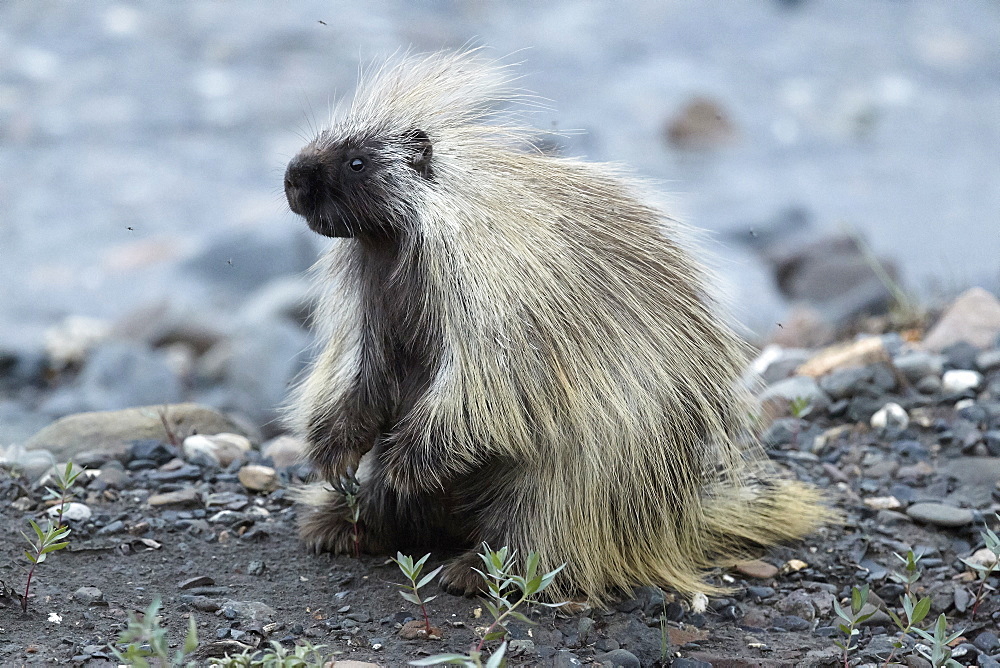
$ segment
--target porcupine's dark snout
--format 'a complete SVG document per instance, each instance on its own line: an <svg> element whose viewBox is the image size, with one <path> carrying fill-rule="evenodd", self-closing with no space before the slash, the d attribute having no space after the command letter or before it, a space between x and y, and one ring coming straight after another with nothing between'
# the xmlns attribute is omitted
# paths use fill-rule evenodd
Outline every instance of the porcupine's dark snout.
<svg viewBox="0 0 1000 668"><path fill-rule="evenodd" d="M308 217L317 207L321 192L321 185L323 181L323 166L316 156L300 155L292 160L287 167L284 179L284 189L289 206L294 213Z"/></svg>

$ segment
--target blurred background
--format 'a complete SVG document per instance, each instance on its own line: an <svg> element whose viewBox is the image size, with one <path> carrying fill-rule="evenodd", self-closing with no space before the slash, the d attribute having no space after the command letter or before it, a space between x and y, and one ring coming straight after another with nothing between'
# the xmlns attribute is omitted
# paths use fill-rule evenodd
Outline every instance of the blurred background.
<svg viewBox="0 0 1000 668"><path fill-rule="evenodd" d="M238 412L266 431L276 431L276 408L308 354L308 297L301 276L326 244L288 211L281 188L284 165L328 114L332 101L353 91L359 66L401 50L424 51L483 44L492 56L521 64L522 85L549 100L550 109L531 112L528 123L558 133L549 146L565 154L625 164L654 182L672 214L708 232L702 242L714 259L731 309L760 341L804 313L831 335L860 315L885 311L892 299L885 280L929 304L976 284L997 293L1000 277L1000 6L996 0L653 0L642 2L239 2L54 2L10 0L0 4L0 365L0 445L19 441L43 423L70 412L193 399Z"/></svg>

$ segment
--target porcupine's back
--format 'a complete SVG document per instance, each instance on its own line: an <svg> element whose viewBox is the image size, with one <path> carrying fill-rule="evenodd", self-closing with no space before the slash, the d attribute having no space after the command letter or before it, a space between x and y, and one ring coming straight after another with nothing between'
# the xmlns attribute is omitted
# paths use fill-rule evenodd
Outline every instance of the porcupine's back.
<svg viewBox="0 0 1000 668"><path fill-rule="evenodd" d="M415 408L428 440L448 443L452 458L472 466L497 459L516 462L513 471L493 472L512 487L503 493L510 506L534 520L522 527L519 543L540 550L549 566L569 561L562 591L582 590L598 603L612 590L643 582L666 584L686 592L704 590L701 568L744 555L744 545L765 545L807 533L823 516L807 489L776 481L756 485L758 449L746 441L748 397L738 381L746 363L743 344L713 311L701 268L682 247L682 227L642 201L642 188L611 166L546 156L523 148L527 134L495 120L494 108L510 96L506 71L467 53L403 61L363 83L346 120L336 126L341 134L393 138L421 129L433 145L433 177L416 181L398 196L412 211L409 249L425 290L421 324L439 348L438 373ZM334 252L341 267L350 265L357 251L346 243Z"/></svg>

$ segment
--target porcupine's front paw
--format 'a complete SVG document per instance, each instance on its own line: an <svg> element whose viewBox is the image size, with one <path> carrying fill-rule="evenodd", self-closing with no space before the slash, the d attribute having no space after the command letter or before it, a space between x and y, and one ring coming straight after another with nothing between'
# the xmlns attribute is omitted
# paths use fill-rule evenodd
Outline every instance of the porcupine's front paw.
<svg viewBox="0 0 1000 668"><path fill-rule="evenodd" d="M331 446L319 447L314 446L309 453L309 459L323 479L336 482L352 471L357 471L361 459L364 453L363 449L339 446L335 447Z"/></svg>
<svg viewBox="0 0 1000 668"><path fill-rule="evenodd" d="M485 582L482 575L473 568L483 569L483 563L481 558L475 550L466 552L450 561L445 568L440 577L439 581L442 588L449 593L461 596L475 596L485 592Z"/></svg>

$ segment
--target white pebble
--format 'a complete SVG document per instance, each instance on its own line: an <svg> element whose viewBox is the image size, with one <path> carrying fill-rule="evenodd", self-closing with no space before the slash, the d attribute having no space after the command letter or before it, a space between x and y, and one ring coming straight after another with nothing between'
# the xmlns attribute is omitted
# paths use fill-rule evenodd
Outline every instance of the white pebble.
<svg viewBox="0 0 1000 668"><path fill-rule="evenodd" d="M908 426L909 422L909 417L905 410L897 403L891 402L886 404L873 415L870 422L871 426L876 429L883 429L890 428L902 430Z"/></svg>
<svg viewBox="0 0 1000 668"><path fill-rule="evenodd" d="M980 373L970 370L950 370L945 372L942 378L942 388L945 393L953 393L955 394L977 389L983 381L983 377Z"/></svg>
<svg viewBox="0 0 1000 668"><path fill-rule="evenodd" d="M62 515L64 521L71 521L76 522L89 520L92 515L91 509L85 504L76 502L72 502L65 505ZM47 512L50 517L55 518L59 516L59 506L57 505L50 508Z"/></svg>

